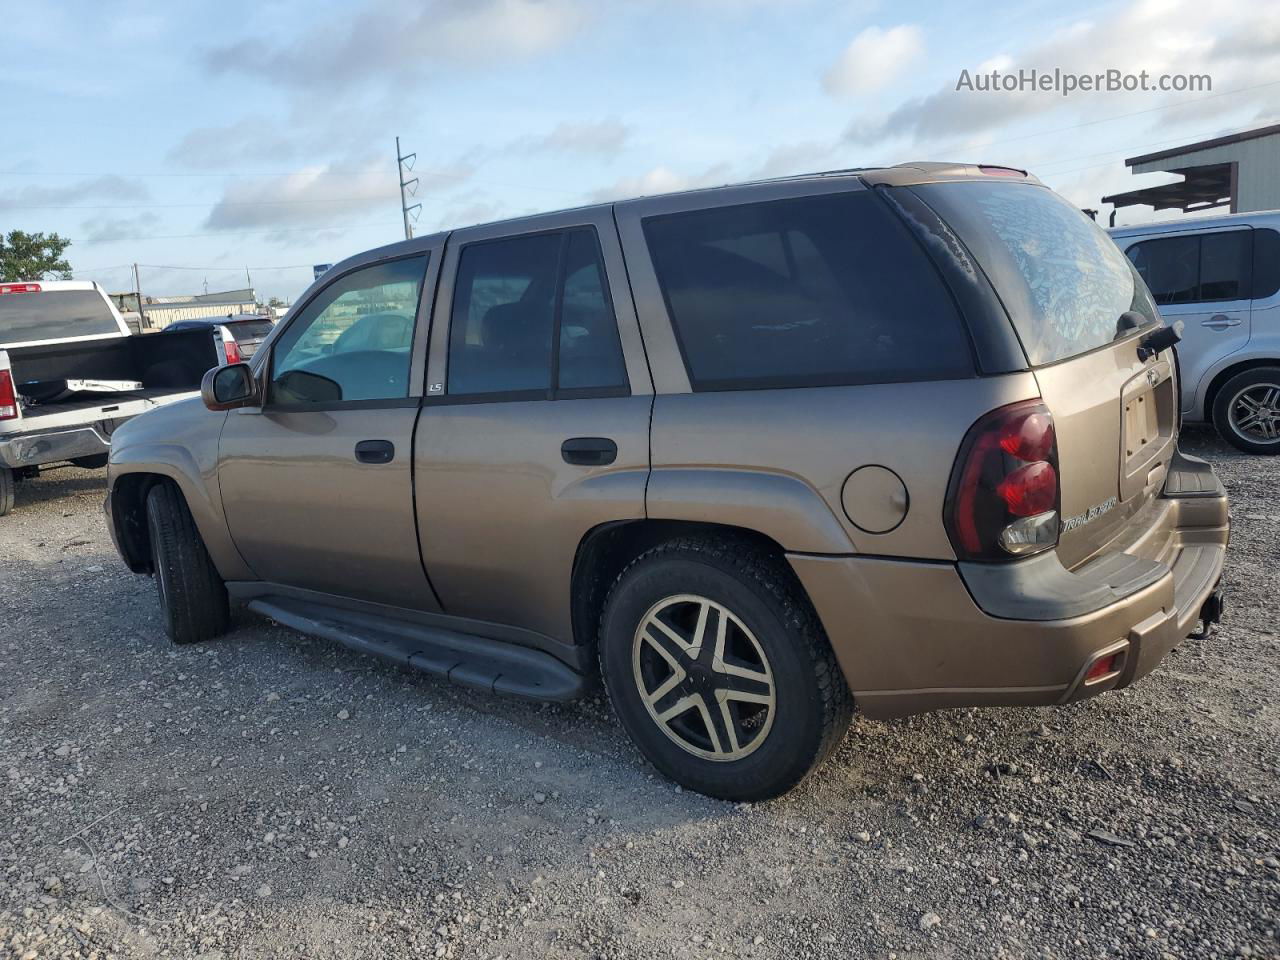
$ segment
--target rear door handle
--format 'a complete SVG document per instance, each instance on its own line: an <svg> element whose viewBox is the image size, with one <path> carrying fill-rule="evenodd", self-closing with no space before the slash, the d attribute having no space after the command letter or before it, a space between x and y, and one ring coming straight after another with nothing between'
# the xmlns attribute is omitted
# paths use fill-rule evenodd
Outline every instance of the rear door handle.
<svg viewBox="0 0 1280 960"><path fill-rule="evenodd" d="M1202 321L1202 326L1220 330L1239 325L1243 322L1240 317L1232 317L1222 314L1218 314L1213 316L1207 320Z"/></svg>
<svg viewBox="0 0 1280 960"><path fill-rule="evenodd" d="M561 448L562 457L567 464L595 466L612 464L617 459L617 444L608 438L592 437L580 437L565 440Z"/></svg>
<svg viewBox="0 0 1280 960"><path fill-rule="evenodd" d="M383 440L366 440L358 442L355 446L355 457L358 462L369 464L383 464L391 462L395 455L395 446L391 441Z"/></svg>

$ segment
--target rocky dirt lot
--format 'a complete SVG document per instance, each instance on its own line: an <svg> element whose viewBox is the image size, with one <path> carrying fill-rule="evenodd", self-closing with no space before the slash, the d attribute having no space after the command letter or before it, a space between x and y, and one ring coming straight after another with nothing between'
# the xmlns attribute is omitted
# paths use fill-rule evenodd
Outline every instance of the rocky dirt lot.
<svg viewBox="0 0 1280 960"><path fill-rule="evenodd" d="M1183 445L1214 460L1234 500L1227 622L1215 638L1184 643L1157 673L1130 690L1059 710L957 710L888 724L857 719L834 760L788 798L748 808L683 793L645 767L600 700L559 708L479 697L241 614L233 635L203 647L171 648L163 637L152 582L127 574L114 556L101 514L102 474L60 469L19 487L17 511L0 524L0 948L17 957L628 957L864 957L1280 957L1280 627L1280 460L1235 455L1207 433L1190 433Z"/></svg>

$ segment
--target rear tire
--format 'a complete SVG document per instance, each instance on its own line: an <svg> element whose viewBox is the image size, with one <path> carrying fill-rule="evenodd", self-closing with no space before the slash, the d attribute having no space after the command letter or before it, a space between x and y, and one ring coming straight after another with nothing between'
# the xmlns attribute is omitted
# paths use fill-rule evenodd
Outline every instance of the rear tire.
<svg viewBox="0 0 1280 960"><path fill-rule="evenodd" d="M1236 448L1249 453L1280 455L1280 366L1267 366L1246 370L1232 377L1219 388L1215 396L1212 413L1213 422L1221 436Z"/></svg>
<svg viewBox="0 0 1280 960"><path fill-rule="evenodd" d="M151 489L147 497L146 505L153 569L166 622L166 633L175 644L186 644L212 639L228 630L230 617L227 591L210 558L181 493L172 483L162 482Z"/></svg>
<svg viewBox="0 0 1280 960"><path fill-rule="evenodd" d="M15 478L12 469L0 467L0 517L5 516L11 512L14 504L14 494Z"/></svg>
<svg viewBox="0 0 1280 960"><path fill-rule="evenodd" d="M639 749L659 771L687 788L728 801L755 801L773 798L793 788L828 757L843 737L853 712L852 698L818 618L785 563L743 542L684 538L655 547L632 562L614 582L602 616L599 655L602 676L616 714Z"/></svg>

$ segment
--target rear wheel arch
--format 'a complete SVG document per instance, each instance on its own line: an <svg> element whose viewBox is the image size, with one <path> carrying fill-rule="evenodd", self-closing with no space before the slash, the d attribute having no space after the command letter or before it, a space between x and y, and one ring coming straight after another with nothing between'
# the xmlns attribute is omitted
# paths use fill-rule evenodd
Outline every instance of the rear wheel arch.
<svg viewBox="0 0 1280 960"><path fill-rule="evenodd" d="M794 581L793 586L808 599L800 583L786 562L784 548L774 539L758 531L742 527L694 521L645 519L605 523L592 528L583 537L576 552L571 579L570 598L574 644L592 647L596 646L599 623L609 591L620 574L637 558L654 547L674 540L695 538L705 540L729 541L778 561Z"/></svg>
<svg viewBox="0 0 1280 960"><path fill-rule="evenodd" d="M1214 375L1206 389L1203 409L1204 421L1212 424L1214 406L1218 394L1225 383L1240 373L1256 368L1265 367L1280 366L1280 357L1274 358L1268 358L1264 357L1241 361L1225 368Z"/></svg>

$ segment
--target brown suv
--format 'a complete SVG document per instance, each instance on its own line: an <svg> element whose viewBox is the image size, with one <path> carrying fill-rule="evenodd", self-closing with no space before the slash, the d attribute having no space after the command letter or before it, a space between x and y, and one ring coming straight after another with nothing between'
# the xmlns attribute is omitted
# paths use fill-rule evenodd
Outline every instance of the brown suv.
<svg viewBox="0 0 1280 960"><path fill-rule="evenodd" d="M115 434L107 509L118 548L132 571L155 574L173 641L205 640L227 629L230 600L291 626L483 690L560 701L581 695L598 669L624 727L659 770L693 789L736 800L770 797L793 787L836 746L855 706L874 718L963 705L1059 705L1133 683L1198 626L1216 621L1228 525L1225 493L1208 464L1178 452L1176 331L1162 325L1144 284L1104 232L1033 178L1007 168L919 164L817 175L593 206L416 238L350 258L314 284L251 360L209 372L202 398L146 414Z"/></svg>

